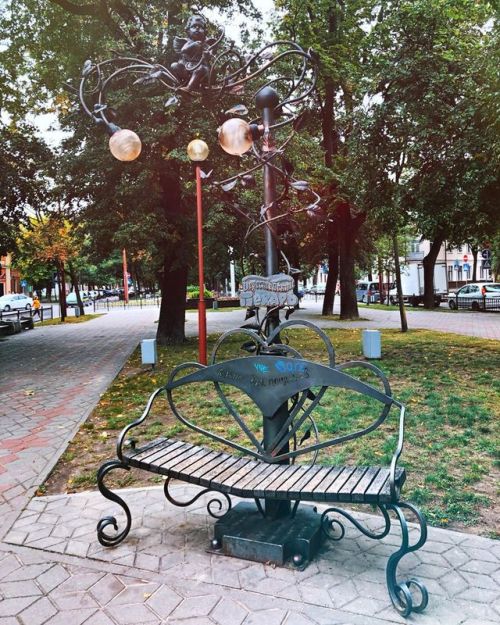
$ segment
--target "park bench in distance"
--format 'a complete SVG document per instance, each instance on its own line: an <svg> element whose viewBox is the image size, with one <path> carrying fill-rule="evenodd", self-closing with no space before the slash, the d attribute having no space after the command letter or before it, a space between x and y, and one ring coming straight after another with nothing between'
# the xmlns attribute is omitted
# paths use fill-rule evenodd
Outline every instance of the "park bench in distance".
<svg viewBox="0 0 500 625"><path fill-rule="evenodd" d="M217 519L212 547L233 556L230 540L225 544L225 527L242 522L232 518L239 505L252 506L252 524L267 523L270 528L277 520L265 518L279 501L289 506L290 523L300 524L304 508L318 518L319 535L339 540L344 536L344 527L339 518L350 520L366 537L383 539L391 529L391 511L400 523L402 535L401 546L389 557L386 569L387 586L393 605L403 616L424 610L429 599L425 586L415 578L398 582L396 571L401 557L422 547L427 537L426 518L412 505L399 499L406 475L405 470L397 465L403 446L405 409L392 395L387 379L380 369L365 361L354 361L336 365L334 350L327 335L313 324L303 321L287 321L279 326L267 340L256 331L248 329L231 330L221 337L214 348L209 366L187 363L175 368L166 384L153 393L141 417L124 428L117 442L118 459L105 462L98 471L98 487L102 494L122 507L126 515L126 526L120 532L115 517L109 516L100 519L97 528L98 540L105 546L115 546L128 535L131 525L131 512L121 497L107 488L103 480L110 470L134 467L165 476L164 492L168 500L175 505L189 505L208 491L216 491L222 499L212 499L206 509ZM390 411L398 411L397 440L391 462L386 466L334 466L315 461L330 448L367 435L385 423ZM350 392L379 407L362 427L356 426L352 432L326 433L316 426L313 414L318 410L327 410L321 403L329 391L340 393ZM216 443L215 448L163 437L138 446L128 438L132 430L145 421L154 402L162 395L166 395L171 411L181 423ZM192 398L186 403L185 390L194 388L203 387L204 397L209 401L209 390L227 414L228 422L222 431L240 434L231 437L210 430L196 422L196 417L184 414L186 405L193 413ZM322 340L326 349L328 364L321 364L307 360L289 344L273 343L275 339L300 326L305 326ZM347 511L333 506L326 508L320 516L312 506L298 507L304 502L327 505L341 502L374 505L382 514L386 525L380 532L374 532L365 527ZM243 415L252 402L262 420L270 419L288 401L288 416L267 448ZM172 478L198 485L204 489L189 502L176 501L169 489ZM309 559L308 546L295 539L288 545L285 538L283 557L300 567ZM245 341L246 356L217 361L220 348L243 333ZM419 529L419 539L411 545L405 514L408 510L416 517ZM231 496L253 500L254 504L239 504L233 510ZM379 388L364 381L367 376L375 377ZM309 463L300 464L294 461L306 455ZM115 534L109 534L108 526L114 526ZM351 375L356 370L362 379ZM411 591L416 590L417 600Z"/></svg>

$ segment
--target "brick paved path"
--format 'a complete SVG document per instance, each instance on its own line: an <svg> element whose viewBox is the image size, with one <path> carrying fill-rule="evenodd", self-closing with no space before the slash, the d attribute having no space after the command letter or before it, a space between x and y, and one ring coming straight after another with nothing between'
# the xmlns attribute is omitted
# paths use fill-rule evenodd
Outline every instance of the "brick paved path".
<svg viewBox="0 0 500 625"><path fill-rule="evenodd" d="M210 524L202 507L182 511L165 503L161 489L142 489L128 493L135 522L129 539L116 549L103 550L94 538L95 522L103 512L115 508L97 494L31 498L36 486L44 479L79 425L87 416L141 337L152 337L157 310L146 310L134 313L119 311L82 325L41 328L0 341L1 396L0 419L0 573L0 625L114 625L167 623L189 625L307 625L311 624L378 625L403 622L389 605L382 571L397 537L390 535L383 543L368 541L353 530L341 543L325 548L323 555L303 573L209 555L205 552ZM433 529L428 543L418 556L407 556L404 566L424 578L432 597L426 613L412 618L412 622L422 624L491 625L500 623L500 545L493 540ZM180 486L179 496L187 496L189 489ZM368 517L367 523L377 526L378 518ZM188 322L188 333L195 333L195 324Z"/></svg>

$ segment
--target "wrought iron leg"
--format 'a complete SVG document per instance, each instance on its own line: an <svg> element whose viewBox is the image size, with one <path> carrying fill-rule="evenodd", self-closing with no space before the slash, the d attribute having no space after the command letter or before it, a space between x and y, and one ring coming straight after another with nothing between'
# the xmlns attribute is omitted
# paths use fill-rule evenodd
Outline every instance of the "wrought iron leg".
<svg viewBox="0 0 500 625"><path fill-rule="evenodd" d="M386 570L386 576L388 589L391 600L396 610L404 617L408 616L412 612L422 612L428 604L428 593L423 583L414 578L410 578L404 581L397 582L396 572L399 562L406 554L417 550L425 544L427 537L427 526L425 517L419 510L409 503L403 502L398 502L398 504L386 504L386 508L395 512L400 522L402 533L402 543L400 549L390 556ZM409 545L409 535L407 522L402 508L410 510L415 516L419 524L420 530L420 539L413 545ZM412 586L418 589L420 593L420 602L415 605L411 590Z"/></svg>
<svg viewBox="0 0 500 625"><path fill-rule="evenodd" d="M99 542L104 546L116 546L128 535L131 525L131 514L128 507L121 497L109 490L104 483L104 479L108 472L116 468L128 470L131 468L118 460L111 460L103 464L99 469L97 476L97 483L99 490L104 497L120 505L124 511L127 519L125 528L120 532L113 536L111 536L104 531L109 525L113 526L115 531L118 532L118 524L114 516L107 516L100 519L97 525L97 537Z"/></svg>
<svg viewBox="0 0 500 625"><path fill-rule="evenodd" d="M333 513L341 516L348 520L361 532L368 537L376 539L382 539L389 533L391 526L390 510L394 511L400 523L402 532L402 543L400 549L389 557L386 572L386 577L389 595L395 608L402 616L406 617L412 612L422 612L428 604L428 593L423 583L414 578L397 583L396 571L400 560L408 553L418 550L425 543L427 536L427 529L426 520L423 514L411 504L403 502L396 504L382 504L378 506L385 519L385 526L380 533L373 532L362 526L351 514L339 508L332 507L324 511L322 517L322 528L327 537L338 542L344 537L345 531L344 524L337 518L330 519L328 515ZM409 534L407 522L403 512L405 508L413 512L420 526L420 539L413 545L409 545ZM420 602L415 604L411 591L412 586L420 591Z"/></svg>

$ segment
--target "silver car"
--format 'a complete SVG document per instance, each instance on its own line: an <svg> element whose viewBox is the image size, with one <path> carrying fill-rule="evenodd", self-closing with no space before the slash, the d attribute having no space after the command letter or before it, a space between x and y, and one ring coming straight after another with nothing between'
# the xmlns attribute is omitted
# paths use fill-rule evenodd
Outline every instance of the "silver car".
<svg viewBox="0 0 500 625"><path fill-rule="evenodd" d="M0 297L0 311L7 312L14 310L30 310L34 301L29 297L23 294L8 294Z"/></svg>
<svg viewBox="0 0 500 625"><path fill-rule="evenodd" d="M500 283L492 283L482 282L480 283L469 283L462 287L454 294L449 296L449 307L452 309L462 308L460 309L485 310L500 310Z"/></svg>

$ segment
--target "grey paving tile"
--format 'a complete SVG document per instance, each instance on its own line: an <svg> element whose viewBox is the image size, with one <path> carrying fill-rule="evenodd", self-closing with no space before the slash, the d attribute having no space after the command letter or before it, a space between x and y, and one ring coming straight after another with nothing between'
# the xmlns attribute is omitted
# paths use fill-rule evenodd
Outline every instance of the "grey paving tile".
<svg viewBox="0 0 500 625"><path fill-rule="evenodd" d="M42 597L19 614L19 618L23 625L41 625L47 621L51 617L55 615L57 611L56 607L45 597Z"/></svg>

